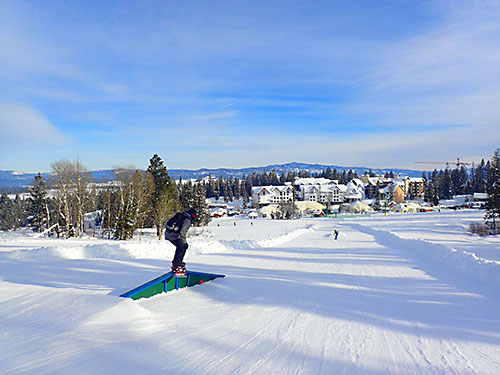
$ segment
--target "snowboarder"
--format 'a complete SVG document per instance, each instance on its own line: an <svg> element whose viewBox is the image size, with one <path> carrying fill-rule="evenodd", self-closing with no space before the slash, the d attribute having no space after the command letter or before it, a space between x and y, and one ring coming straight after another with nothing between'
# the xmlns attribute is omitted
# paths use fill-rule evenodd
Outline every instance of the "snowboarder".
<svg viewBox="0 0 500 375"><path fill-rule="evenodd" d="M186 237L189 229L198 215L197 211L193 208L190 208L189 210L177 213L167 222L165 233L165 239L171 242L176 248L175 254L172 263L172 272L174 272L175 276L185 276L186 272L185 263L183 263L183 259L188 248Z"/></svg>
<svg viewBox="0 0 500 375"><path fill-rule="evenodd" d="M334 231L335 236L334 239L337 240L339 233L339 232L336 228Z"/></svg>

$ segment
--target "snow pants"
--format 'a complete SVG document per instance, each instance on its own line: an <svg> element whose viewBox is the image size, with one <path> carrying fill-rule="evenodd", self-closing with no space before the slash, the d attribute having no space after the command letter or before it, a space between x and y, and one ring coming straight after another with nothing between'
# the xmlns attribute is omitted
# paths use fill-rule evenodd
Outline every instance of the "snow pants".
<svg viewBox="0 0 500 375"><path fill-rule="evenodd" d="M174 269L181 265L187 249L188 248L188 244L180 238L175 240L170 240L170 241L176 248L175 254L172 263L172 268Z"/></svg>

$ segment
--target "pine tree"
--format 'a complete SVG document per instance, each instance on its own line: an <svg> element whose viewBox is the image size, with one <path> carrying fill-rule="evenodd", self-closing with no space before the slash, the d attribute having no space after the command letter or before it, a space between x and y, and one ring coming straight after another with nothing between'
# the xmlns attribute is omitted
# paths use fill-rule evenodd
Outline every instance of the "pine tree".
<svg viewBox="0 0 500 375"><path fill-rule="evenodd" d="M211 198L215 196L215 185L214 180L210 174L208 177L208 182L206 185L206 194L207 198Z"/></svg>
<svg viewBox="0 0 500 375"><path fill-rule="evenodd" d="M16 220L14 212L14 202L8 197L9 196L5 194L0 197L0 230L4 231L8 231L16 229Z"/></svg>
<svg viewBox="0 0 500 375"><path fill-rule="evenodd" d="M450 170L446 169L442 175L440 188L440 196L444 199L452 199L454 194L453 186L453 182L451 176Z"/></svg>
<svg viewBox="0 0 500 375"><path fill-rule="evenodd" d="M239 200L241 197L241 188L240 181L236 178L233 179L232 184L234 199Z"/></svg>
<svg viewBox="0 0 500 375"><path fill-rule="evenodd" d="M193 196L193 203L192 207L197 211L198 215L195 221L195 225L207 225L211 220L211 215L206 203L206 197L205 190L202 184L198 182L194 185Z"/></svg>
<svg viewBox="0 0 500 375"><path fill-rule="evenodd" d="M434 186L434 183L431 181L427 184L426 189L424 195L424 200L427 202L431 202L433 206L434 204L436 207L439 203L439 198L438 193Z"/></svg>
<svg viewBox="0 0 500 375"><path fill-rule="evenodd" d="M472 186L473 192L485 193L485 162L483 158L480 163L475 169L473 172L473 179Z"/></svg>
<svg viewBox="0 0 500 375"><path fill-rule="evenodd" d="M269 181L269 177L266 171L264 169L264 172L260 175L260 179L259 184L261 186L266 186L270 185Z"/></svg>
<svg viewBox="0 0 500 375"><path fill-rule="evenodd" d="M147 171L152 175L155 187L150 199L152 210L153 221L156 226L158 239L161 239L163 228L166 222L176 211L179 207L179 200L177 188L174 182L170 178L161 158L156 153L150 161Z"/></svg>
<svg viewBox="0 0 500 375"><path fill-rule="evenodd" d="M247 208L248 207L249 199L249 195L246 188L246 181L241 181L241 187L240 189L242 193L243 208Z"/></svg>
<svg viewBox="0 0 500 375"><path fill-rule="evenodd" d="M497 149L494 154L488 170L488 177L486 187L486 191L488 195L488 198L486 206L487 211L485 217L485 219L488 224L491 233L496 234L500 233L500 227L499 223L500 219L500 149Z"/></svg>
<svg viewBox="0 0 500 375"><path fill-rule="evenodd" d="M275 169L273 169L269 174L269 185L274 186L276 186L280 184L279 178Z"/></svg>
<svg viewBox="0 0 500 375"><path fill-rule="evenodd" d="M285 183L286 181L287 183L287 178L284 172L283 170L280 176L280 185L284 185Z"/></svg>
<svg viewBox="0 0 500 375"><path fill-rule="evenodd" d="M23 226L27 226L27 221L26 206L25 201L21 198L19 194L16 194L16 196L14 200L14 208L15 228L13 229L17 229Z"/></svg>
<svg viewBox="0 0 500 375"><path fill-rule="evenodd" d="M46 188L46 184L42 177L40 173L34 178L34 185L29 189L30 197L28 200L28 212L32 218L31 222L34 231L41 232L44 230L44 227L48 228L51 224L48 222L49 216L48 201Z"/></svg>
<svg viewBox="0 0 500 375"><path fill-rule="evenodd" d="M347 184L350 180L348 180L346 171L344 170L343 170L341 175L340 178L340 184L345 184L343 185Z"/></svg>
<svg viewBox="0 0 500 375"><path fill-rule="evenodd" d="M194 187L191 181L187 181L187 182L179 184L180 202L181 210L184 211L194 207Z"/></svg>

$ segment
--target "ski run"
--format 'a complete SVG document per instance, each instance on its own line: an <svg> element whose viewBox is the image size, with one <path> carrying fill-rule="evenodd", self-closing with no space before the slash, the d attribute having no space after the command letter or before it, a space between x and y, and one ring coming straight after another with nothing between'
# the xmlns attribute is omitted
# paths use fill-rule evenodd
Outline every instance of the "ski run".
<svg viewBox="0 0 500 375"><path fill-rule="evenodd" d="M500 374L500 238L472 236L466 232L469 223L482 221L483 211L465 211L437 213L374 215L369 217L315 218L286 221L238 218L215 219L205 228L193 228L185 261L189 270L225 274L225 278L135 301L118 295L168 271L174 250L168 242L155 240L151 231L142 240L118 241L91 238L62 240L38 237L34 232L0 233L0 374L360 374L364 375L387 374ZM336 228L340 233L336 241L332 235Z"/></svg>

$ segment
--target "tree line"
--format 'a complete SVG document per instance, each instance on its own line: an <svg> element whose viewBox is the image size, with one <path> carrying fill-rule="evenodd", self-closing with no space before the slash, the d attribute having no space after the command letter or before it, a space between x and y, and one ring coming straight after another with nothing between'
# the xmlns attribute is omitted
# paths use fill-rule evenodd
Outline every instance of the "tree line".
<svg viewBox="0 0 500 375"><path fill-rule="evenodd" d="M207 179L199 182L205 187L206 197L209 198L222 199L227 202L231 202L235 199L242 199L243 206L246 207L252 194L252 188L260 186L276 186L283 185L288 182L293 183L296 178L317 178L321 177L330 179L337 180L342 184L346 184L354 178L358 178L356 171L349 170L340 172L335 169L328 168L320 172L315 173L311 173L307 171L290 171L285 174L283 171L280 175L275 169L268 171L264 171L260 173L255 172L248 176L244 176L240 179L233 177L224 177L213 178L210 174Z"/></svg>
<svg viewBox="0 0 500 375"><path fill-rule="evenodd" d="M478 165L468 170L463 165L459 168L442 170L438 171L436 170L428 173L424 172L422 176L425 182L425 201L432 202L437 205L440 199L452 199L454 195L459 195L477 193L487 193L488 178L492 165L490 161L485 162L483 158Z"/></svg>
<svg viewBox="0 0 500 375"><path fill-rule="evenodd" d="M18 195L12 200L5 193L0 198L0 230L11 230L30 225L38 232L52 228L59 235L67 238L80 235L91 230L95 234L98 226L101 235L118 239L132 238L137 229L155 227L159 238L166 221L177 211L193 207L200 213L198 223L205 224L211 219L205 203L205 198L223 199L226 203L240 198L244 207L248 207L253 186L283 185L287 182L292 182L297 178L320 177L337 180L343 185L358 177L356 171L351 170L339 172L335 169L328 168L320 172L294 171L279 174L274 170L251 174L242 178L226 177L199 179L194 183L190 180L177 182L169 177L167 169L159 156L155 154L151 159L147 170L143 171L130 167L115 168L115 180L105 184L94 184L90 173L79 161L73 162L62 160L51 164L52 177L50 185L56 193L54 197L48 197L47 184L39 173L29 191L30 197L23 201ZM498 228L498 191L500 184L498 180L498 149L491 160L483 161L469 170L464 167L422 173L425 184L424 200L437 205L440 199L449 199L458 194L488 193L488 221L493 227ZM368 170L363 174L374 176L372 171ZM388 177L394 178L392 170Z"/></svg>
<svg viewBox="0 0 500 375"><path fill-rule="evenodd" d="M190 182L177 184L168 174L167 168L156 153L151 159L147 170L143 171L129 167L114 168L115 179L107 183L96 184L88 170L78 161L61 160L51 164L51 175L50 188L39 173L29 191L29 198L23 201L17 196L13 201L5 194L0 197L0 230L13 230L28 225L38 232L46 231L67 238L80 236L84 233L125 240L133 237L137 230L142 237L142 228L156 228L156 235L160 238L167 220L178 211L195 208L199 214L195 224L207 224L211 217L205 203L205 191L203 187Z"/></svg>

